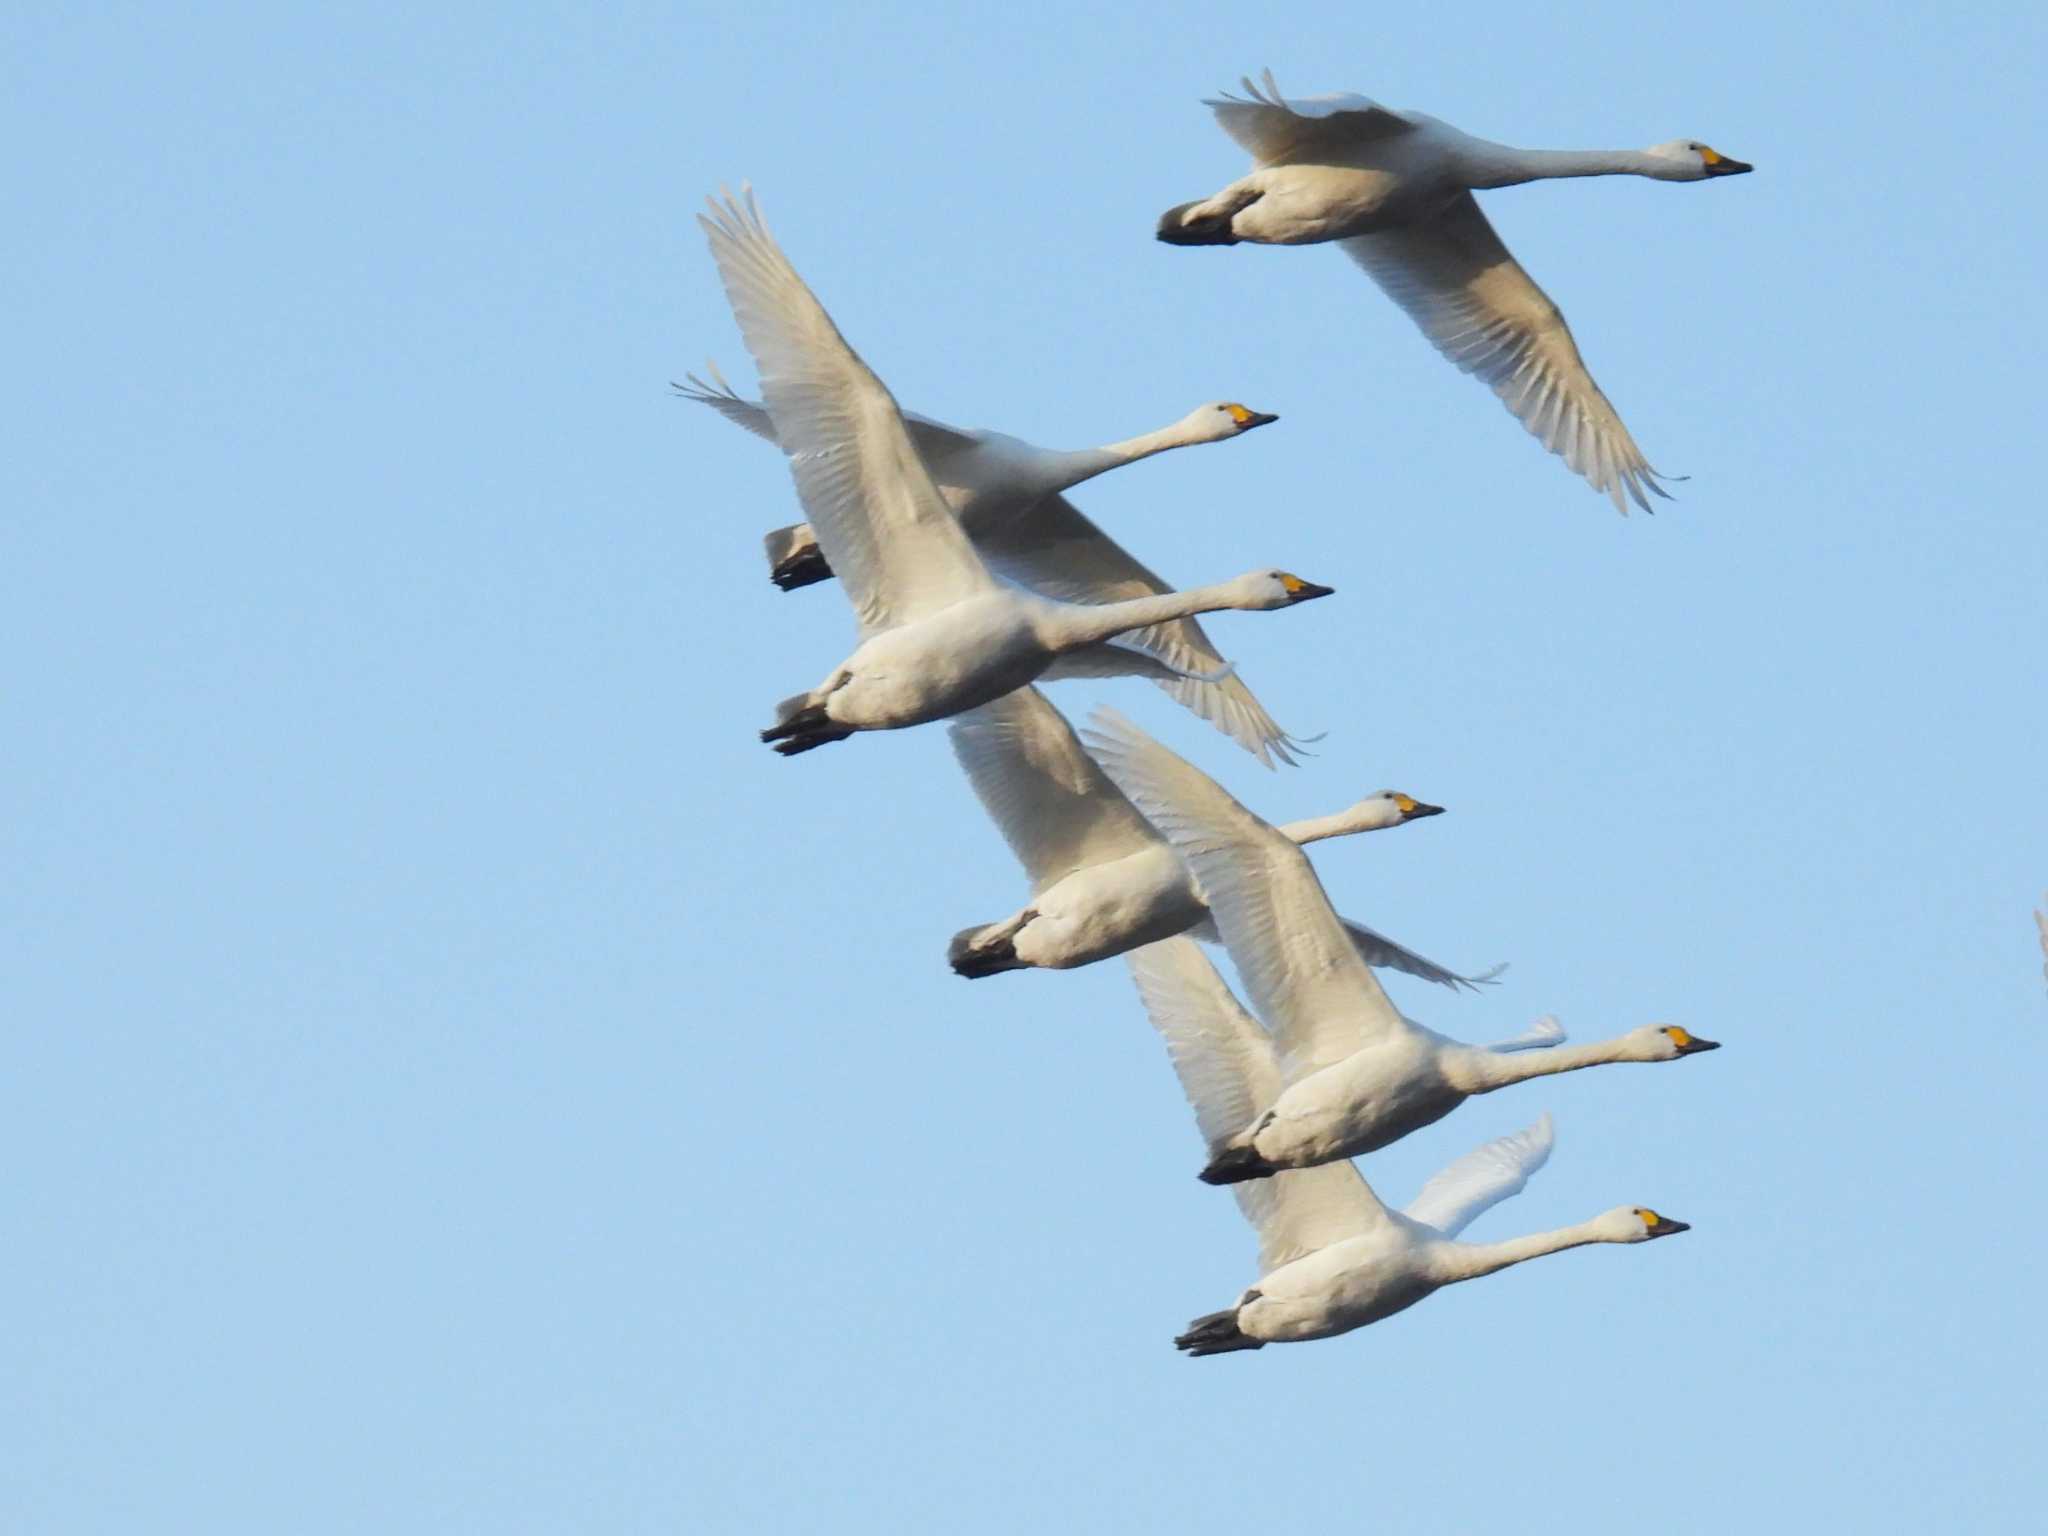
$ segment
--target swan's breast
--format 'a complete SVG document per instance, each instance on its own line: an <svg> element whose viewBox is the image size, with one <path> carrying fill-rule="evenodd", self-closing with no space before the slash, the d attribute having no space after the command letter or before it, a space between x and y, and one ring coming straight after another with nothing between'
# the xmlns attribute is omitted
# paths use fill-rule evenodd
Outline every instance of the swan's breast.
<svg viewBox="0 0 2048 1536"><path fill-rule="evenodd" d="M1463 1098L1444 1084L1427 1041L1405 1034L1356 1053L1290 1085L1275 1104L1273 1122L1256 1137L1257 1150L1271 1159L1300 1164L1330 1161L1377 1149L1449 1113Z"/></svg>
<svg viewBox="0 0 2048 1536"><path fill-rule="evenodd" d="M1005 591L978 594L930 616L876 635L859 647L844 665L851 680L831 696L828 707L834 719L866 729L893 728L946 717L1022 686L1044 669L1049 654L1038 641L1030 604Z"/></svg>
<svg viewBox="0 0 2048 1536"><path fill-rule="evenodd" d="M1179 859L1162 842L1116 860L1077 871L1042 891L1031 903L1040 916L1017 937L1018 954L1037 965L1064 968L1090 963L1183 932L1201 919L1205 911Z"/></svg>

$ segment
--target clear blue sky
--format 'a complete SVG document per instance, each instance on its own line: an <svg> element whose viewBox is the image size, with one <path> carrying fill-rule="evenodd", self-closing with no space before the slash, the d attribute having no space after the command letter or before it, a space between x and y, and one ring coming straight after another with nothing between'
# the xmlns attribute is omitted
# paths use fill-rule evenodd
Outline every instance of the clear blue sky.
<svg viewBox="0 0 2048 1536"><path fill-rule="evenodd" d="M793 6L76 6L10 9L0 547L0 1013L0 1523L15 1532L1221 1531L1289 1524L1394 1531L2017 1530L2042 1493L2040 1046L2048 1008L2029 912L2048 876L2042 709L2048 550L2039 495L2039 7L1786 15L1783 5L1469 7L1446 37L1414 7L1041 4L1025 7ZM1191 1362L1169 1338L1251 1279L1254 1247L1227 1196L1197 1184L1198 1140L1121 966L962 983L942 963L953 930L1013 910L1024 883L932 727L778 760L753 733L847 650L851 620L835 588L781 596L764 580L757 535L796 515L776 456L665 387L708 355L753 380L692 215L706 191L743 178L848 335L912 409L1065 447L1134 434L1222 396L1283 416L1273 429L1122 472L1077 499L1183 582L1279 563L1340 591L1298 614L1219 616L1212 631L1285 724L1329 736L1307 767L1272 775L1139 682L1061 685L1070 715L1110 698L1278 820L1393 784L1452 813L1320 858L1341 907L1450 964L1514 968L1481 999L1393 982L1406 1010L1452 1035L1489 1039L1555 1010L1580 1039L1670 1019L1728 1043L1697 1062L1584 1073L1482 1100L1364 1165L1390 1200L1472 1144L1556 1112L1552 1165L1474 1233L1494 1237L1644 1201L1695 1223L1683 1240L1533 1263L1336 1342ZM1155 215L1241 173L1198 98L1266 64L1295 92L1353 89L1536 147L1629 146L1694 135L1760 168L1732 183L1584 182L1487 199L1655 463L1691 477L1667 512L1623 521L1542 452L1333 251L1158 247Z"/></svg>

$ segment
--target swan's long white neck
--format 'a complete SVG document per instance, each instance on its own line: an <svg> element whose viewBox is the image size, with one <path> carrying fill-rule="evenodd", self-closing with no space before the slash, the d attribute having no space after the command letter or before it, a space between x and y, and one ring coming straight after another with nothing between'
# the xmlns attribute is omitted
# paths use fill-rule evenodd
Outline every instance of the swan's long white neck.
<svg viewBox="0 0 2048 1536"><path fill-rule="evenodd" d="M1188 444L1190 439L1183 433L1180 422L1158 430L1097 448L1048 453L1040 463L1047 480L1047 495L1061 492L1115 468Z"/></svg>
<svg viewBox="0 0 2048 1536"><path fill-rule="evenodd" d="M1445 1242L1435 1256L1435 1266L1446 1284L1487 1275L1527 1260L1572 1248L1611 1240L1602 1235L1598 1219L1493 1243Z"/></svg>
<svg viewBox="0 0 2048 1536"><path fill-rule="evenodd" d="M1103 642L1128 631L1197 614L1242 606L1238 587L1233 583L1224 583L1100 605L1066 605L1061 608L1060 633L1070 646Z"/></svg>
<svg viewBox="0 0 2048 1536"><path fill-rule="evenodd" d="M1304 845L1313 842L1377 829L1377 824L1368 826L1349 809L1323 816L1308 818L1280 825L1275 829L1296 843Z"/></svg>
<svg viewBox="0 0 2048 1536"><path fill-rule="evenodd" d="M1469 155L1467 185L1473 189L1498 188L1540 180L1624 174L1653 175L1660 165L1656 158L1641 150L1552 151L1520 149L1488 143Z"/></svg>
<svg viewBox="0 0 2048 1536"><path fill-rule="evenodd" d="M1466 1093L1481 1093L1526 1080L1613 1062L1635 1060L1625 1036L1607 1040L1506 1053L1471 1046L1445 1053L1446 1078Z"/></svg>

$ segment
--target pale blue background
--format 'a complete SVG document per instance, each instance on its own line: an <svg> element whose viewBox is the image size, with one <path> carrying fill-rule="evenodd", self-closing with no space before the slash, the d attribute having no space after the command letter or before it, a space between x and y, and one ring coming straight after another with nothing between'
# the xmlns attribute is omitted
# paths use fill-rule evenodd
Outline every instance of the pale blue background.
<svg viewBox="0 0 2048 1536"><path fill-rule="evenodd" d="M2029 911L2048 876L2044 751L2038 6L1786 15L1782 4L1467 8L1212 4L822 7L15 8L9 9L0 627L4 690L0 1111L0 1525L17 1532L1253 1531L2019 1530L2042 1495L2040 1052L2048 1009ZM1449 1033L1488 1039L1555 1009L1581 1039L1668 1018L1728 1042L1698 1062L1585 1073L1483 1100L1367 1165L1393 1200L1467 1146L1556 1111L1552 1167L1474 1233L1494 1237L1646 1201L1696 1224L1683 1240L1532 1264L1333 1343L1190 1362L1168 1340L1251 1278L1252 1245L1227 1196L1196 1183L1197 1138L1120 966L964 984L941 963L953 930L1012 911L1023 883L931 727L780 761L753 734L848 648L844 600L767 585L756 536L796 515L775 455L665 388L708 354L753 381L692 215L704 192L743 176L848 335L911 408L1068 447L1131 434L1223 396L1284 416L1270 432L1121 472L1079 499L1185 582L1277 562L1340 590L1295 615L1221 615L1212 629L1283 722L1330 735L1308 767L1272 776L1139 682L1062 686L1068 711L1108 697L1279 819L1393 783L1453 813L1320 858L1341 905L1451 964L1514 963L1483 999L1396 983L1403 1006ZM1152 221L1243 168L1197 99L1266 64L1295 92L1355 88L1501 139L1568 148L1701 136L1760 171L1705 187L1616 180L1500 192L1487 202L1656 463L1693 477L1668 511L1623 521L1540 451L1333 251L1169 251Z"/></svg>

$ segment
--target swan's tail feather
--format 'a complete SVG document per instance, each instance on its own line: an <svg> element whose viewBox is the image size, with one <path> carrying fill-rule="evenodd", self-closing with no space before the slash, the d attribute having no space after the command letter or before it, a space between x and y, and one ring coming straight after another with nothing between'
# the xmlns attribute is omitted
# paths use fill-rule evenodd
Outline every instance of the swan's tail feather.
<svg viewBox="0 0 2048 1536"><path fill-rule="evenodd" d="M1235 209L1218 211L1184 222L1187 211L1208 200L1196 200L1170 208L1160 218L1155 237L1164 243L1183 246L1228 245L1239 243L1231 228Z"/></svg>
<svg viewBox="0 0 2048 1536"><path fill-rule="evenodd" d="M808 524L800 524L773 530L764 536L764 546L772 581L785 592L830 579L833 573Z"/></svg>
<svg viewBox="0 0 2048 1536"><path fill-rule="evenodd" d="M968 979L978 979L1030 966L1016 955L1015 938L1022 928L1038 914L1027 908L1016 917L1000 924L980 925L961 930L949 943L948 960L955 973Z"/></svg>
<svg viewBox="0 0 2048 1536"><path fill-rule="evenodd" d="M1216 1152L1199 1176L1203 1182L1214 1185L1232 1184L1267 1177L1282 1171L1281 1167L1265 1160L1250 1143L1228 1146Z"/></svg>
<svg viewBox="0 0 2048 1536"><path fill-rule="evenodd" d="M1238 1317L1243 1301L1237 1307L1199 1317L1191 1322L1186 1332L1175 1338L1176 1347L1196 1357L1242 1350L1255 1350L1263 1347L1265 1341L1249 1337L1239 1328ZM1256 1299L1258 1292L1251 1292L1244 1298L1245 1302Z"/></svg>

